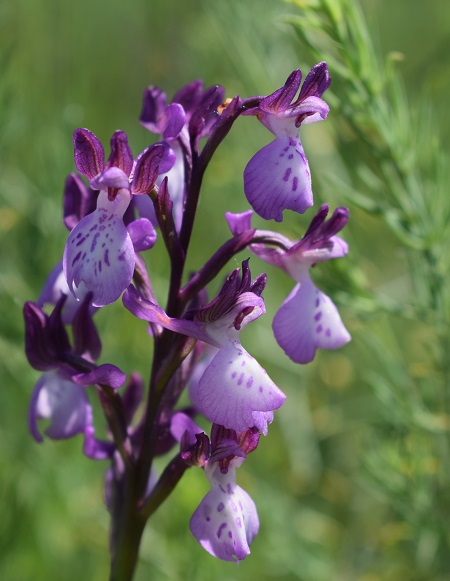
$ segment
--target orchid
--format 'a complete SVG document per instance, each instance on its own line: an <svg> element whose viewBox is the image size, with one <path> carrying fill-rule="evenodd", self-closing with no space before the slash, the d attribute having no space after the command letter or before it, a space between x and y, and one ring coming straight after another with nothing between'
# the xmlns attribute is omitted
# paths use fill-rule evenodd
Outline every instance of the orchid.
<svg viewBox="0 0 450 581"><path fill-rule="evenodd" d="M256 428L246 430L240 433L214 423L211 430L211 439L188 417L180 413L174 419L173 432L181 443L181 454L190 465L202 467L211 487L192 516L190 523L190 530L202 547L212 555L223 560L239 562L250 554L250 545L259 530L259 521L255 504L251 498L236 482L236 469L244 462L246 455L258 448L259 434Z"/></svg>
<svg viewBox="0 0 450 581"><path fill-rule="evenodd" d="M282 269L297 283L276 314L273 321L274 337L293 362L305 364L313 360L317 348L328 349L339 348L350 340L350 335L344 326L337 310L330 298L316 288L309 273L310 268L319 262L344 256L348 251L347 243L335 234L345 226L348 219L348 211L344 208L337 208L331 217L327 222L328 206L324 204L313 219L303 238L296 243L279 234L267 231L256 231L254 237L265 239L278 246L272 248L262 244L253 244L249 247L260 258ZM237 215L227 213L227 219L231 230L236 236L250 229L252 211Z"/></svg>
<svg viewBox="0 0 450 581"><path fill-rule="evenodd" d="M194 396L200 411L211 421L240 432L256 425L266 436L269 424L273 421L273 412L283 404L285 396L268 376L266 372L242 346L239 339L239 332L250 322L256 319L265 312L264 304L260 295L265 283L261 278L251 282L248 266L244 262L242 280L237 269L229 276L217 298L207 305L191 312L189 319L171 319L161 308L140 296L133 286L129 287L123 297L123 303L136 317L160 325L169 330L186 335L205 342L216 348L216 353L200 378Z"/></svg>
<svg viewBox="0 0 450 581"><path fill-rule="evenodd" d="M189 467L201 467L211 487L190 519L190 530L202 547L215 558L238 562L247 557L260 525L254 501L236 482L236 470L257 446L261 435L267 436L276 412L287 398L258 361L242 345L240 332L267 312L262 295L268 277L263 273L252 280L248 258L226 276L219 292L212 294L210 284L245 249L286 272L297 283L274 317L273 329L276 340L293 361L304 364L312 360L317 348L335 349L351 339L333 303L313 283L309 271L316 263L347 254L347 245L337 234L347 222L348 210L339 207L327 221L328 206L322 205L301 241L291 241L280 233L251 228L251 212L226 215L233 236L213 251L206 262L187 276L188 256L205 172L217 150L240 116L257 117L276 137L250 160L244 172L244 192L257 214L281 222L284 208L302 213L312 204L311 179L299 135L300 125L327 118L328 106L320 97L330 83L326 63L318 63L307 76L298 96L302 76L298 69L289 76L285 86L266 97L226 98L221 85L204 88L202 81L194 81L177 92L169 104L161 88L147 87L139 123L162 139L134 159L125 132L116 130L111 139L111 152L106 162L102 142L88 129L76 129L73 135L75 167L88 183L75 173L68 174L64 188L63 221L69 232L62 260L54 267L36 303L27 301L24 308L26 333L25 350L30 365L41 373L32 392L29 410L29 429L36 442L82 436L85 456L109 462L105 474L105 502L110 513L111 580L130 581L138 559L139 544L147 520L167 498ZM108 309L122 294L122 304L131 314L147 323L141 344L152 343L152 366L147 391L140 373L132 371L128 377L112 363L99 363L102 345L93 317L99 308ZM156 245L156 225L167 254L168 283L165 307L160 306L160 284L152 286L153 263L140 254ZM106 423L104 440L97 439L91 399L95 394ZM162 471L153 460L166 458L178 441L179 448ZM197 415L212 423L210 439L197 424Z"/></svg>
<svg viewBox="0 0 450 581"><path fill-rule="evenodd" d="M149 193L155 185L157 176L173 165L174 156L166 144L157 144L145 150L134 162L125 133L118 131L111 138L111 153L105 167L103 161L103 148L96 136L87 130L79 129L74 134L75 162L79 171L89 178L91 188L99 191L96 210L81 219L71 232L66 244L63 260L64 272L71 292L78 298L87 291L92 291L92 302L93 306L103 306L114 302L128 285L133 275L135 263L135 246L140 250L152 247L156 239L153 227L148 220L142 219L130 224L128 229L124 222L124 216L133 195L140 195Z"/></svg>
<svg viewBox="0 0 450 581"><path fill-rule="evenodd" d="M295 96L299 90L302 76L300 70L295 70L289 77L284 86L262 100L258 106L245 113L249 115L256 115L263 125L275 135L276 139L256 153L248 163L244 172L244 191L251 206L263 219L273 219L279 222L283 219L282 211L287 208L303 214L313 203L313 198L309 165L299 135L299 129L302 124L307 124L326 119L330 108L320 97L329 86L330 80L326 63L322 62L316 65L308 74L297 98Z"/></svg>

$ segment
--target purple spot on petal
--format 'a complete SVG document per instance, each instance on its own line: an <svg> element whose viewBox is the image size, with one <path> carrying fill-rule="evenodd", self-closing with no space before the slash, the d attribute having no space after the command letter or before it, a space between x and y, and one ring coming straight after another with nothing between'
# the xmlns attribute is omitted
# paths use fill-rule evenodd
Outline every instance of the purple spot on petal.
<svg viewBox="0 0 450 581"><path fill-rule="evenodd" d="M261 393L263 392L263 388L261 385L258 390L260 394Z"/></svg>
<svg viewBox="0 0 450 581"><path fill-rule="evenodd" d="M285 152L289 151L289 146L285 148L284 149L283 151Z"/></svg>
<svg viewBox="0 0 450 581"><path fill-rule="evenodd" d="M221 502L217 507L217 511L220 512L224 509L224 504Z"/></svg>
<svg viewBox="0 0 450 581"><path fill-rule="evenodd" d="M331 335L331 329L329 328L327 328L325 333L327 337L330 337Z"/></svg>
<svg viewBox="0 0 450 581"><path fill-rule="evenodd" d="M299 178L295 177L294 176L292 184L292 188L290 189L295 192L297 190L298 186L298 179Z"/></svg>
<svg viewBox="0 0 450 581"><path fill-rule="evenodd" d="M321 312L323 311L319 311L314 317L315 321L319 321L321 318L323 313Z"/></svg>
<svg viewBox="0 0 450 581"><path fill-rule="evenodd" d="M234 371L231 376L233 380L236 376L238 374Z"/></svg>
<svg viewBox="0 0 450 581"><path fill-rule="evenodd" d="M89 235L85 236L87 237L82 238L77 242L76 246L79 246L84 243L84 242ZM78 236L77 237L78 239Z"/></svg>
<svg viewBox="0 0 450 581"><path fill-rule="evenodd" d="M316 332L319 333L321 333L323 329L323 327L320 323L316 328Z"/></svg>
<svg viewBox="0 0 450 581"><path fill-rule="evenodd" d="M228 533L228 536L231 540L232 538L232 533L230 530Z"/></svg>
<svg viewBox="0 0 450 581"><path fill-rule="evenodd" d="M242 372L239 378L237 383L239 384L237 385L241 385L242 384L245 377L245 374L243 373Z"/></svg>
<svg viewBox="0 0 450 581"><path fill-rule="evenodd" d="M238 516L235 521L237 526L240 528L242 528L242 525L241 520Z"/></svg>
<svg viewBox="0 0 450 581"><path fill-rule="evenodd" d="M72 266L80 259L82 252L81 254L81 250L75 257L72 262Z"/></svg>
<svg viewBox="0 0 450 581"><path fill-rule="evenodd" d="M241 362L241 366L245 366L246 363L245 360Z"/></svg>
<svg viewBox="0 0 450 581"><path fill-rule="evenodd" d="M288 181L290 176L292 172L292 168L287 168L285 173L282 179L286 182Z"/></svg>
<svg viewBox="0 0 450 581"><path fill-rule="evenodd" d="M293 159L294 155L291 153L288 157L288 159Z"/></svg>
<svg viewBox="0 0 450 581"><path fill-rule="evenodd" d="M106 265L109 266L110 266L109 257L109 251L110 250L106 249L104 255L104 260Z"/></svg>
<svg viewBox="0 0 450 581"><path fill-rule="evenodd" d="M100 273L102 270L102 262L100 261L98 261L98 267Z"/></svg>
<svg viewBox="0 0 450 581"><path fill-rule="evenodd" d="M212 521L210 520L212 519L208 516L206 516L205 520L208 522Z"/></svg>
<svg viewBox="0 0 450 581"><path fill-rule="evenodd" d="M91 244L90 251L91 252L93 252L94 251L97 244L97 240L100 235L100 234L98 231L94 236L94 237Z"/></svg>
<svg viewBox="0 0 450 581"><path fill-rule="evenodd" d="M104 231L106 227L103 225L102 224L99 228L100 231Z"/></svg>
<svg viewBox="0 0 450 581"><path fill-rule="evenodd" d="M320 299L318 297L315 302L315 306L316 308L319 307L320 303Z"/></svg>
<svg viewBox="0 0 450 581"><path fill-rule="evenodd" d="M251 387L253 383L253 379L251 376L247 381L246 386L247 388L251 388Z"/></svg>
<svg viewBox="0 0 450 581"><path fill-rule="evenodd" d="M227 485L227 493L231 495L233 494L233 490L231 485L229 482Z"/></svg>
<svg viewBox="0 0 450 581"><path fill-rule="evenodd" d="M220 538L222 533L223 529L226 528L227 524L226 523L222 523L219 527L218 531L217 532L217 538Z"/></svg>
<svg viewBox="0 0 450 581"><path fill-rule="evenodd" d="M97 229L98 227L98 225L96 224L90 228L90 232L91 232Z"/></svg>

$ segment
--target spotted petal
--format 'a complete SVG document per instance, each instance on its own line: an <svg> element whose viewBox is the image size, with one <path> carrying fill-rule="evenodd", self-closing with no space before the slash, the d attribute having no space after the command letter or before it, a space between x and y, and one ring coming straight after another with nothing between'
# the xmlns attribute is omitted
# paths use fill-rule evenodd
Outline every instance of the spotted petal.
<svg viewBox="0 0 450 581"><path fill-rule="evenodd" d="M351 337L343 324L336 307L329 297L316 288L307 274L302 282L298 283L279 309L273 320L273 329L276 340L286 353L294 362L305 364L313 360L317 348L330 349L337 349L349 341Z"/></svg>
<svg viewBox="0 0 450 581"><path fill-rule="evenodd" d="M235 469L229 469L226 474L221 474L216 465L215 474L219 473L218 477L211 482L211 489L203 499L190 520L190 530L202 547L212 555L223 560L238 562L246 557L250 552L249 546L258 532L259 526L259 520L254 502L246 492L235 483Z"/></svg>
<svg viewBox="0 0 450 581"><path fill-rule="evenodd" d="M268 376L266 372L258 363L242 346L238 340L226 342L219 350L199 381L195 398L201 412L211 421L237 431L241 432L256 425L263 433L267 435L267 424L274 416L266 413L277 409L284 403L285 396Z"/></svg>
<svg viewBox="0 0 450 581"><path fill-rule="evenodd" d="M127 190L121 189L113 201L108 200L107 193L103 191L99 194L97 209L91 214L81 220L70 234L65 248L63 262L64 271L70 290L78 300L83 297L87 289L93 293L92 305L97 306L104 306L115 301L130 283L133 274L135 262L135 255L132 240L123 222L123 215L130 202L130 195Z"/></svg>
<svg viewBox="0 0 450 581"><path fill-rule="evenodd" d="M278 137L255 154L246 167L244 173L244 190L248 200L255 211L264 219L273 219L279 222L283 219L282 213L284 209L290 209L303 214L313 203L313 199L309 166L299 138L284 135Z"/></svg>

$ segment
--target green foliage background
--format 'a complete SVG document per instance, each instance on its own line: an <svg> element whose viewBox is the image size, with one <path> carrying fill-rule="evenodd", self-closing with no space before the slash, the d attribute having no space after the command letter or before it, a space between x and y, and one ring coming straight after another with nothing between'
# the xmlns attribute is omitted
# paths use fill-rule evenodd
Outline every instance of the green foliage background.
<svg viewBox="0 0 450 581"><path fill-rule="evenodd" d="M81 440L37 445L27 432L27 403L38 374L29 368L23 353L22 304L37 297L48 272L61 257L66 233L61 221L61 198L65 176L73 169L71 134L76 127L89 127L106 144L115 128L127 131L135 155L154 139L137 123L144 86L158 84L171 95L182 85L200 76L208 84L223 83L229 95L267 94L282 85L290 71L301 65L304 72L318 60L330 60L338 46L342 59L361 63L360 79L379 83L379 127L372 116L374 109L358 101L343 103L344 95L363 94L358 78L345 78L345 68L331 65L333 110L327 122L303 128L302 136L312 169L316 201L350 205L352 219L343 235L352 246L349 258L320 266L314 278L337 302L354 341L338 352L322 353L306 368L288 362L270 335L270 319L293 283L270 268L266 296L268 316L246 329L244 341L289 397L264 441L239 471L239 482L256 501L262 528L252 547L252 555L238 566L214 560L199 547L188 531L188 520L208 487L201 471L191 470L148 525L136 579L222 581L256 578L309 581L448 580L449 455L448 332L448 295L439 294L448 282L448 202L437 202L447 190L439 157L450 142L450 122L448 114L450 5L437 0L364 0L362 7L377 55L358 62L371 40L362 36L356 44L324 43L320 52L324 7L342 8L341 22L353 22L346 0L286 3L270 0L155 0L103 1L20 0L0 3L0 293L0 578L6 581L106 579L108 574L108 517L102 502L103 464L90 462L80 454ZM241 119L209 168L190 263L196 269L228 235L222 213L248 209L242 190L242 172L250 156L270 139L268 133L252 119ZM104 342L103 360L148 373L150 349L143 326L114 305L97 314ZM416 213L396 199L398 172L386 181L394 163L406 176L424 210ZM165 253L156 247L150 257L155 288L163 299L167 273ZM312 215L287 217L281 226L285 234L300 237ZM380 129L391 109L394 113L390 150ZM390 95L382 90L397 75L403 77L407 102L401 84ZM301 16L303 34L297 35L285 16ZM268 268L252 257L253 275ZM374 142L383 154L376 158Z"/></svg>

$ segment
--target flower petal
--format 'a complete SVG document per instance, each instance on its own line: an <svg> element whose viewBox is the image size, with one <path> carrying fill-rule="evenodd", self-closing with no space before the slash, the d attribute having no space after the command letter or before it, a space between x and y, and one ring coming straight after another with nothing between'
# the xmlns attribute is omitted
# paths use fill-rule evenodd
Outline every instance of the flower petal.
<svg viewBox="0 0 450 581"><path fill-rule="evenodd" d="M136 252L147 250L153 247L156 242L157 236L156 232L150 220L144 218L140 218L128 224L127 228L132 240L134 248Z"/></svg>
<svg viewBox="0 0 450 581"><path fill-rule="evenodd" d="M126 375L117 367L111 364L102 364L90 372L77 374L73 376L73 381L82 386L90 386L96 384L102 384L107 385L115 389L120 387L125 383Z"/></svg>
<svg viewBox="0 0 450 581"><path fill-rule="evenodd" d="M273 321L273 329L276 340L286 353L294 362L305 364L313 360L317 348L330 349L336 349L348 342L351 337L343 324L336 307L330 298L316 288L308 274L302 282L296 285L276 314Z"/></svg>
<svg viewBox="0 0 450 581"><path fill-rule="evenodd" d="M259 429L267 433L267 421L271 418L262 416L258 412L271 412L279 408L285 400L285 396L268 376L266 372L250 354L241 346L240 341L227 341L219 351L205 371L199 382L195 398L202 413L211 421L230 429L241 432L258 424Z"/></svg>
<svg viewBox="0 0 450 581"><path fill-rule="evenodd" d="M106 192L100 192L96 211L82 219L70 234L64 252L63 265L66 278L71 292L79 299L83 297L87 289L93 293L92 305L97 306L104 306L115 301L130 283L133 274L135 262L135 255L132 241L122 219L124 213L129 204L130 194L122 188L118 193L114 201L109 201Z"/></svg>
<svg viewBox="0 0 450 581"><path fill-rule="evenodd" d="M93 179L97 174L103 171L104 165L104 150L102 145L98 138L90 131L86 129L80 128L74 131L73 135L74 155L74 159L77 170L89 179Z"/></svg>
<svg viewBox="0 0 450 581"><path fill-rule="evenodd" d="M249 546L258 532L259 526L259 520L254 502L246 492L235 483L234 470L229 470L217 483L213 483L211 489L203 499L190 520L190 530L202 547L212 555L223 560L238 562L246 557L250 552Z"/></svg>
<svg viewBox="0 0 450 581"><path fill-rule="evenodd" d="M248 200L255 211L264 219L273 219L279 222L283 219L282 211L287 208L303 214L313 203L309 166L300 139L284 135L278 137L255 154L246 167L244 173L244 190Z"/></svg>
<svg viewBox="0 0 450 581"><path fill-rule="evenodd" d="M37 426L37 421L43 418L51 421L45 432L46 435L52 439L66 439L80 433L84 432L88 418L88 411L90 407L84 389L70 380L63 377L56 371L50 371L43 374L36 384L30 403L29 416L29 425L31 433L38 443L43 440Z"/></svg>

